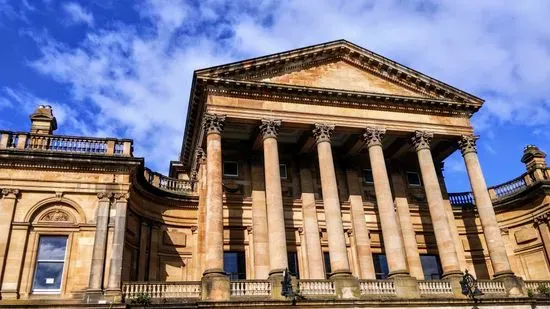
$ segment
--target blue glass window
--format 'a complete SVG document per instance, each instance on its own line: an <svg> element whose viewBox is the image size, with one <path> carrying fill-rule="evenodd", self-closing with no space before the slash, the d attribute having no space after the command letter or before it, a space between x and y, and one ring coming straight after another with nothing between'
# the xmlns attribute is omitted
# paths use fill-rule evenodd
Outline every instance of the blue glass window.
<svg viewBox="0 0 550 309"><path fill-rule="evenodd" d="M231 251L229 252L224 252L224 271L227 273L231 280L242 280L246 279L246 267L245 256L244 252L240 251Z"/></svg>
<svg viewBox="0 0 550 309"><path fill-rule="evenodd" d="M373 254L374 265L375 269L376 279L387 279L389 272L389 270L386 257L384 254Z"/></svg>
<svg viewBox="0 0 550 309"><path fill-rule="evenodd" d="M441 265L439 259L437 255L420 255L423 272L424 274L425 280L429 280L440 279L442 274L442 270Z"/></svg>
<svg viewBox="0 0 550 309"><path fill-rule="evenodd" d="M288 260L288 268L290 273L298 278L299 278L299 266L297 252L288 252L287 256Z"/></svg>
<svg viewBox="0 0 550 309"><path fill-rule="evenodd" d="M37 259L34 277L33 286L33 292L60 292L66 251L67 240L67 236L41 236L39 240L38 254Z"/></svg>

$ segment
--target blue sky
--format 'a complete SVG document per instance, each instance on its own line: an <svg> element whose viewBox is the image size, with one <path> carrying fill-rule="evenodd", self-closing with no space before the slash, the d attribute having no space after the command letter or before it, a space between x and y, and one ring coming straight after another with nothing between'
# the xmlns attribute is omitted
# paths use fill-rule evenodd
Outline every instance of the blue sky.
<svg viewBox="0 0 550 309"><path fill-rule="evenodd" d="M504 182L525 172L520 160L525 144L534 144L550 152L550 28L547 20L550 15L550 1L533 1L421 1L417 0L353 1L303 0L299 1L213 0L188 1L168 0L101 0L77 1L55 0L0 0L0 129L29 130L28 114L39 104L52 104L59 123L58 134L128 137L135 140L136 155L145 157L147 166L166 172L169 161L177 158L181 145L192 73L196 69L338 39L348 40L485 99L485 105L473 118L474 127L481 138L478 144L480 159L489 185ZM455 152L446 162L445 176L450 191L470 190L461 155Z"/></svg>

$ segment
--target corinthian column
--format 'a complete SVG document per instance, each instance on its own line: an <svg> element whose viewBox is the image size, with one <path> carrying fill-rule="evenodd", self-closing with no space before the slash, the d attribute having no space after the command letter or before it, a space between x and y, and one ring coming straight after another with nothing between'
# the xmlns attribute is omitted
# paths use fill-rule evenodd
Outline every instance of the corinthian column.
<svg viewBox="0 0 550 309"><path fill-rule="evenodd" d="M277 137L281 122L280 120L275 120L263 119L260 128L263 138L264 159L265 179L267 214L267 220L269 244L270 276L277 275L282 275L283 271L288 268L288 264L286 240L284 216L279 161Z"/></svg>
<svg viewBox="0 0 550 309"><path fill-rule="evenodd" d="M417 153L423 182L429 209L431 219L440 258L443 270L443 277L462 274L450 226L449 225L440 187L430 149L430 144L433 137L432 133L417 130L411 140L413 146Z"/></svg>
<svg viewBox="0 0 550 309"><path fill-rule="evenodd" d="M403 239L394 209L393 200L388 176L384 158L381 140L385 134L385 130L376 128L368 127L363 136L368 148L375 189L376 197L384 243L384 248L387 258L390 276L404 274L409 274L405 252Z"/></svg>
<svg viewBox="0 0 550 309"><path fill-rule="evenodd" d="M332 272L331 276L344 275L351 275L343 226L335 172L330 140L334 129L334 125L320 124L315 124L315 128L313 132L317 142L317 148L322 189L326 226L328 235L329 253Z"/></svg>
<svg viewBox="0 0 550 309"><path fill-rule="evenodd" d="M225 300L229 299L229 278L224 274L223 251L223 198L222 175L222 162L221 133L223 129L225 119L225 115L205 114L203 121L203 128L207 137L207 173L206 180L207 184L206 203L206 241L205 269L202 282L202 300Z"/></svg>
<svg viewBox="0 0 550 309"><path fill-rule="evenodd" d="M108 290L116 293L120 292L121 286L122 261L123 254L126 225L127 204L128 198L128 194L115 194L116 206L115 224L110 265L108 281Z"/></svg>
<svg viewBox="0 0 550 309"><path fill-rule="evenodd" d="M88 286L89 292L100 291L102 287L105 264L105 258L107 241L108 229L109 211L112 195L112 193L102 192L98 194L98 207L96 221L96 227L92 257L92 262L89 281L89 288Z"/></svg>
<svg viewBox="0 0 550 309"><path fill-rule="evenodd" d="M490 197L487 188L485 180L477 156L476 141L478 137L471 135L467 136L463 135L458 142L464 159L472 190L475 201L475 205L477 209L485 237L494 272L494 277L513 274L507 255L505 246Z"/></svg>

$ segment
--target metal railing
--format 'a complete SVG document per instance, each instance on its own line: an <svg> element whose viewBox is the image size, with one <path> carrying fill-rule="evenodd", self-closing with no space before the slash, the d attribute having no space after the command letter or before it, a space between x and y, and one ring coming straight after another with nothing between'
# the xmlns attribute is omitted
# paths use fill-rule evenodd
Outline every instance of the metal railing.
<svg viewBox="0 0 550 309"><path fill-rule="evenodd" d="M141 295L147 295L151 300L159 299L182 298L199 298L201 291L201 282L125 282L122 287L122 295L125 300L131 300Z"/></svg>
<svg viewBox="0 0 550 309"><path fill-rule="evenodd" d="M133 144L132 140L124 139L86 137L56 135L49 135L13 132L9 131L0 131L0 149L12 149L38 151L73 153L124 156L132 156L132 152Z"/></svg>

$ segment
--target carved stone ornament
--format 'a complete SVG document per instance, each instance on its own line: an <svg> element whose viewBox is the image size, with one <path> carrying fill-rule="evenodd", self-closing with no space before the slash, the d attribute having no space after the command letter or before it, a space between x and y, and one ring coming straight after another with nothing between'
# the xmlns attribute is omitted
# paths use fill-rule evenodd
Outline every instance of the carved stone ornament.
<svg viewBox="0 0 550 309"><path fill-rule="evenodd" d="M477 152L476 141L480 137L473 135L462 135L458 141L458 144L462 153L462 155L464 155L471 152Z"/></svg>
<svg viewBox="0 0 550 309"><path fill-rule="evenodd" d="M193 225L192 227L191 225L191 231L194 235L198 230L198 226L197 225Z"/></svg>
<svg viewBox="0 0 550 309"><path fill-rule="evenodd" d="M381 146L382 144L382 140L385 136L386 130L382 128L371 127L367 127L363 135L363 138L365 142L366 142L368 147L375 146Z"/></svg>
<svg viewBox="0 0 550 309"><path fill-rule="evenodd" d="M545 213L545 214L540 215L534 218L534 224L537 226L543 224L547 224L549 220L549 214Z"/></svg>
<svg viewBox="0 0 550 309"><path fill-rule="evenodd" d="M124 202L128 202L127 201L129 197L129 194L127 193L116 193L115 195L114 193L114 198L118 201Z"/></svg>
<svg viewBox="0 0 550 309"><path fill-rule="evenodd" d="M198 147L195 152L196 160L196 161L198 164L202 164L205 163L207 157L206 156L206 152L200 147Z"/></svg>
<svg viewBox="0 0 550 309"><path fill-rule="evenodd" d="M223 130L224 124L226 117L225 115L211 114L206 113L203 118L203 130L204 128L206 134L220 134Z"/></svg>
<svg viewBox="0 0 550 309"><path fill-rule="evenodd" d="M430 145L433 138L433 133L425 131L415 131L414 135L411 139L411 143L416 151L418 151L424 149L430 149Z"/></svg>
<svg viewBox="0 0 550 309"><path fill-rule="evenodd" d="M246 229L248 234L252 234L253 232L253 227L251 226L247 226Z"/></svg>
<svg viewBox="0 0 550 309"><path fill-rule="evenodd" d="M47 213L41 217L40 221L49 222L70 222L71 220L69 215L65 212L58 209L47 212Z"/></svg>
<svg viewBox="0 0 550 309"><path fill-rule="evenodd" d="M19 190L17 189L12 189L4 188L6 189L2 189L1 192L2 196L6 198L16 198L19 194Z"/></svg>
<svg viewBox="0 0 550 309"><path fill-rule="evenodd" d="M97 196L99 200L108 200L113 197L113 193L111 192L101 192L97 193Z"/></svg>
<svg viewBox="0 0 550 309"><path fill-rule="evenodd" d="M318 143L324 142L328 142L330 143L334 130L335 126L333 125L316 123L314 128L313 130L313 134L316 139L317 144Z"/></svg>
<svg viewBox="0 0 550 309"><path fill-rule="evenodd" d="M269 138L277 138L282 121L280 120L267 119L263 119L261 120L261 124L259 127L264 139Z"/></svg>

